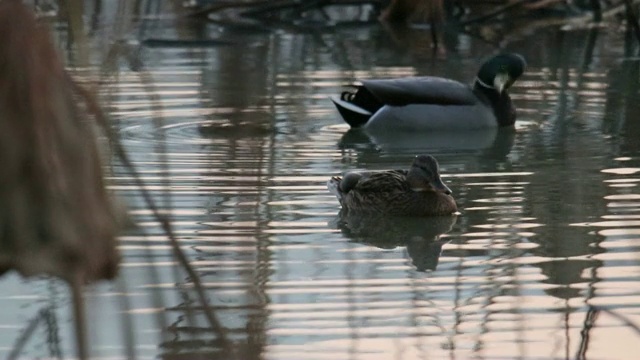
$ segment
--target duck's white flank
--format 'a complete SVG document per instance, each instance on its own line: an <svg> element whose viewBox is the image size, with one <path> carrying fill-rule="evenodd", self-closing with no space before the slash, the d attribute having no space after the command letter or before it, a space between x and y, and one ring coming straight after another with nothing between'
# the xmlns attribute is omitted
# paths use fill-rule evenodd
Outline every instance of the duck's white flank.
<svg viewBox="0 0 640 360"><path fill-rule="evenodd" d="M371 112L368 111L364 109L346 101L341 100L338 96L329 96L330 99L335 103L346 109L350 110L350 111L364 115L371 115Z"/></svg>
<svg viewBox="0 0 640 360"><path fill-rule="evenodd" d="M404 106L384 106L374 114L364 127L368 130L376 132L383 131L420 131L453 130L468 130L499 127L492 109L479 102L477 104L471 105L457 105L453 106L425 104L415 104Z"/></svg>

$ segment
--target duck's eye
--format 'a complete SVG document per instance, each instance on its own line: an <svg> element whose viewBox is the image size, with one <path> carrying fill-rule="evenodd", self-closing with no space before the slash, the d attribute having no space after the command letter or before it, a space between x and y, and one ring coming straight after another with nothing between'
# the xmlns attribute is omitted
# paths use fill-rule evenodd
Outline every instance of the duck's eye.
<svg viewBox="0 0 640 360"><path fill-rule="evenodd" d="M501 72L506 72L508 71L508 67L505 65L501 65L500 68Z"/></svg>

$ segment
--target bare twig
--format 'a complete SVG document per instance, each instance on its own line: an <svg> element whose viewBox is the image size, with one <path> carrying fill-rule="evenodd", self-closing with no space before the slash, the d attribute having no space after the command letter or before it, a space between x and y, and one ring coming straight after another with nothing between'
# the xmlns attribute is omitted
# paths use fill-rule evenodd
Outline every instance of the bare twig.
<svg viewBox="0 0 640 360"><path fill-rule="evenodd" d="M627 22L627 26L630 26L633 31L635 35L637 40L640 42L640 26L638 23L638 19L630 0L624 0L626 13Z"/></svg>
<svg viewBox="0 0 640 360"><path fill-rule="evenodd" d="M593 13L593 21L596 22L600 22L602 19L602 10L600 2L600 0L590 0L591 6Z"/></svg>
<svg viewBox="0 0 640 360"><path fill-rule="evenodd" d="M524 5L524 7L530 10L542 9L543 8L548 7L555 4L560 3L566 4L566 0L539 0L539 1L532 3L528 3ZM598 1L600 0L595 0Z"/></svg>
<svg viewBox="0 0 640 360"><path fill-rule="evenodd" d="M223 10L233 8L250 8L262 6L277 3L272 0L259 0L254 2L244 3L238 3L232 2L226 3L216 4L205 6L191 13L190 16L199 17L206 16L212 13Z"/></svg>
<svg viewBox="0 0 640 360"><path fill-rule="evenodd" d="M115 284L117 291L121 294L119 303L120 307L120 312L122 315L122 329L121 331L124 344L124 350L126 354L126 358L130 360L134 360L137 358L135 346L135 339L134 324L131 318L131 306L128 295L128 291L126 287L126 283L123 277L118 277Z"/></svg>
<svg viewBox="0 0 640 360"><path fill-rule="evenodd" d="M603 312L617 319L636 332L636 334L640 336L640 326L636 324L623 315L622 315L615 311L606 307L591 305L589 305L589 311Z"/></svg>
<svg viewBox="0 0 640 360"><path fill-rule="evenodd" d="M575 359L586 359L586 356L590 341L590 331L595 325L600 313L605 313L613 317L622 322L627 326L634 330L640 336L640 327L631 321L626 317L614 311L614 310L599 306L589 305L581 332L581 340Z"/></svg>
<svg viewBox="0 0 640 360"><path fill-rule="evenodd" d="M89 352L87 338L87 330L85 316L85 310L83 292L83 287L85 280L84 274L80 269L73 274L71 279L68 282L71 289L73 305L75 332L78 356L81 360L89 359Z"/></svg>
<svg viewBox="0 0 640 360"><path fill-rule="evenodd" d="M161 214L155 202L148 191L145 188L145 184L138 174L122 143L113 134L106 117L94 98L88 94L86 90L80 86L67 75L70 83L75 92L80 95L86 102L87 108L90 114L94 116L98 124L112 141L115 153L126 168L130 169L135 183L140 188L141 194L146 204L160 223L163 230L169 238L173 252L181 266L184 268L193 284L199 301L203 307L205 315L210 325L217 334L225 352L230 355L233 350L223 327L216 317L208 303L204 288L197 273L195 271L184 253L180 247L170 222L165 215Z"/></svg>
<svg viewBox="0 0 640 360"><path fill-rule="evenodd" d="M640 0L626 0L621 3L610 7L602 11L602 20L608 19L612 18L625 10L627 6L631 6L635 5L640 4ZM593 20L593 16L590 14L584 14L586 15L575 17L569 18L564 21L566 25L581 26L589 23Z"/></svg>
<svg viewBox="0 0 640 360"><path fill-rule="evenodd" d="M463 26L469 25L474 23L483 22L493 18L510 10L516 8L523 6L529 1L527 0L520 0L500 7L489 13L482 15L476 17L462 22L460 25Z"/></svg>
<svg viewBox="0 0 640 360"><path fill-rule="evenodd" d="M375 6L381 5L381 0L317 0L313 1L285 0L258 0L253 2L235 3L237 2L208 5L192 12L189 16L199 17L206 16L213 13L229 9L246 9L242 14L249 16L258 16L267 13L289 9L299 11L305 11L314 8L321 8L330 5L362 5L371 4Z"/></svg>
<svg viewBox="0 0 640 360"><path fill-rule="evenodd" d="M23 332L19 338L17 339L16 343L11 351L7 356L6 360L13 360L18 358L24 347L27 341L31 336L37 327L38 324L42 321L45 309L41 309L38 313L33 319L31 319L27 327Z"/></svg>

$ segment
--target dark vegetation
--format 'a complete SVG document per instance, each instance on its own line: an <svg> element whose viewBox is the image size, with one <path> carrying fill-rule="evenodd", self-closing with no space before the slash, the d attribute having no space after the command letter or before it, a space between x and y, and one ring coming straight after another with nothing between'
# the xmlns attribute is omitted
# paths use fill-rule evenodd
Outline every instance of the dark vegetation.
<svg viewBox="0 0 640 360"><path fill-rule="evenodd" d="M640 1L634 0L453 0L310 0L306 1L292 0L255 0L251 1L212 1L208 3L203 2L190 9L189 16L204 18L223 25L269 29L280 28L315 29L324 27L357 26L379 22L387 26L402 27L419 25L423 24L427 25L437 47L439 34L443 29L450 28L466 32L488 41L494 41L507 33L514 37L552 25L561 25L574 27L597 26L604 22L623 23L640 39L640 28L638 24L638 5ZM358 9L349 16L343 16L345 8Z"/></svg>

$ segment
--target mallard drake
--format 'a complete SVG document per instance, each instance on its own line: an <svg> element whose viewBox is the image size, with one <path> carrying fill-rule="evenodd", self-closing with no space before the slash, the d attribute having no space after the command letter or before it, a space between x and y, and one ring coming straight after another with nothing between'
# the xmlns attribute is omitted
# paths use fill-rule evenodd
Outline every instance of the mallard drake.
<svg viewBox="0 0 640 360"><path fill-rule="evenodd" d="M373 213L398 216L422 216L445 215L452 214L458 210L450 189L441 181L437 159L429 155L418 155L414 160L409 170L397 170L362 172L349 172L342 177L332 177L327 184L329 191L337 197L344 211L351 212Z"/></svg>
<svg viewBox="0 0 640 360"><path fill-rule="evenodd" d="M345 121L353 128L361 127L373 131L409 131L432 130L469 130L482 128L514 126L516 118L516 111L507 90L524 71L526 67L525 59L521 55L510 53L495 56L485 62L480 68L472 86L457 81L438 77L414 77L378 80L363 80L361 85L354 85L355 91L342 93L340 97L330 97Z"/></svg>

